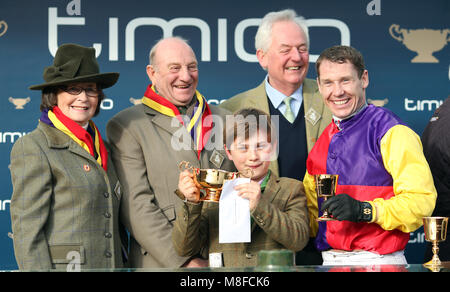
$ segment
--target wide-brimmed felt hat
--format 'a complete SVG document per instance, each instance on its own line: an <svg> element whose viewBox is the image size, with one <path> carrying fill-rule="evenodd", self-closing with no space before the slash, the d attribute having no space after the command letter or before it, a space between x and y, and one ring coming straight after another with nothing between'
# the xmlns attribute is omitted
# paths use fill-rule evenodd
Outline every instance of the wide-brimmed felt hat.
<svg viewBox="0 0 450 292"><path fill-rule="evenodd" d="M63 85L72 83L87 82L93 82L98 84L102 88L106 88L110 87L116 83L120 74L116 72L100 73L99 66L95 56L95 49L74 44L62 44L57 51L52 66L47 67L44 69L43 76L45 83L38 85L30 86L29 89L34 90L40 90L47 87Z"/></svg>

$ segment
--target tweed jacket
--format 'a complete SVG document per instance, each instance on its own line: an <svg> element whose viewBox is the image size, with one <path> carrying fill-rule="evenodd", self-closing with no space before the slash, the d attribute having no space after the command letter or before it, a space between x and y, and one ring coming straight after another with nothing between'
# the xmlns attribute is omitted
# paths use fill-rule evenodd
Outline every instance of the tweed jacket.
<svg viewBox="0 0 450 292"><path fill-rule="evenodd" d="M257 253L262 250L287 249L298 251L304 248L309 239L309 221L306 206L306 199L303 185L300 181L289 178L279 178L272 173L258 204L251 214L253 221L251 228L251 243L219 243L219 204L206 202L198 204L185 203L178 211L178 216L175 222L172 236L174 245L179 254L185 256L193 256L197 254L204 254L205 249L212 253L223 252L223 263L224 267L255 266L257 262Z"/></svg>
<svg viewBox="0 0 450 292"><path fill-rule="evenodd" d="M77 261L80 269L109 268L119 268L123 266L121 242L119 231L119 218L120 186L111 160L108 158L108 172L103 169L90 154L63 132L44 123L40 122L35 130L19 139L14 145L11 152L11 172L13 191L10 208L15 255L20 270L46 270L50 269L77 270Z"/></svg>
<svg viewBox="0 0 450 292"><path fill-rule="evenodd" d="M328 108L324 104L315 80L309 79L305 79L303 83L303 98L306 126L307 143L308 153L309 153L320 135L331 121L332 115ZM257 87L241 93L224 102L219 106L234 112L244 108L255 108L270 114L269 103L265 87L265 80ZM277 175L279 175L278 160L271 161L270 167L271 171ZM292 155L288 153L287 155Z"/></svg>
<svg viewBox="0 0 450 292"><path fill-rule="evenodd" d="M226 153L222 149L224 145L212 145L211 138L217 139L217 135L222 135L221 121L217 121L217 127L213 127L210 138L198 161L197 152L193 148L192 138L183 125L179 123L177 119L164 115L143 104L139 104L121 111L110 120L107 125L107 133L112 149L112 155L123 191L123 201L122 216L124 224L130 233L130 266L138 268L159 267L166 267L173 268L182 266L189 258L179 256L174 250L171 239L171 233L176 214L176 208L183 203L174 193L178 186L179 172L179 162L184 161L189 161L194 168L217 168L234 171L234 165L226 157ZM228 114L226 110L210 106L212 115L216 118ZM184 136L187 143L180 143Z"/></svg>

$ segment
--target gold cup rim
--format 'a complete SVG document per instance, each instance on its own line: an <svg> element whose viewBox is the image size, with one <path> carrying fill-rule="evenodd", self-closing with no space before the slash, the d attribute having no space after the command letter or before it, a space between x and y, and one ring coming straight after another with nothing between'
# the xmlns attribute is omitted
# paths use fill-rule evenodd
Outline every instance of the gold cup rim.
<svg viewBox="0 0 450 292"><path fill-rule="evenodd" d="M198 168L191 165L190 162L186 161L181 161L178 165L180 171L186 170L190 170L198 172L219 172L227 174L228 173L234 173L232 172L220 169L210 168ZM183 168L184 166L184 170Z"/></svg>
<svg viewBox="0 0 450 292"><path fill-rule="evenodd" d="M314 177L325 178L331 178L339 176L336 174L317 174L313 176L316 176Z"/></svg>
<svg viewBox="0 0 450 292"><path fill-rule="evenodd" d="M193 168L200 172L202 171L206 172L204 171L209 172L214 172L218 171L216 172L227 173L231 173L233 172L223 170L221 169L207 168L203 169L199 168Z"/></svg>
<svg viewBox="0 0 450 292"><path fill-rule="evenodd" d="M422 218L423 220L436 219L440 219L444 220L447 219L447 221L449 217L439 216L427 216Z"/></svg>

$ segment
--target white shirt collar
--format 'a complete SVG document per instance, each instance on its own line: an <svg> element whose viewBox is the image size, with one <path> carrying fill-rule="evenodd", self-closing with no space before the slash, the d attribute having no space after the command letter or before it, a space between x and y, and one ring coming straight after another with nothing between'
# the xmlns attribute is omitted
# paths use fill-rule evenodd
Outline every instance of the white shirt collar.
<svg viewBox="0 0 450 292"><path fill-rule="evenodd" d="M275 108L278 108L282 103L283 105L283 101L287 96L280 92L276 89L271 86L269 82L269 77L270 76L266 75L265 82L265 86L267 95L272 104ZM301 86L291 95L289 95L301 105L303 98L302 90L303 88L303 84L301 84Z"/></svg>

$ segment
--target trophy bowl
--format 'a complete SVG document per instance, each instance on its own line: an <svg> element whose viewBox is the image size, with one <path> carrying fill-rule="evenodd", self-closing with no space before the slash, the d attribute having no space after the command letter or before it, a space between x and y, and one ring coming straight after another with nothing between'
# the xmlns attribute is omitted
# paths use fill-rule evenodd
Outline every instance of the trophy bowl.
<svg viewBox="0 0 450 292"><path fill-rule="evenodd" d="M205 194L201 193L200 197L200 201L214 202L218 203L220 199L220 196L224 182L227 180L231 180L236 177L236 173L232 172L228 172L223 170L213 169L202 169L194 168L194 181L201 189L205 190Z"/></svg>
<svg viewBox="0 0 450 292"><path fill-rule="evenodd" d="M330 174L319 174L314 176L314 178L316 187L317 197L322 198L326 201L326 199L333 196L336 194L336 190L338 179L338 175ZM325 221L331 221L335 220L329 215L328 210L324 210L323 215L315 220L320 221L318 222Z"/></svg>
<svg viewBox="0 0 450 292"><path fill-rule="evenodd" d="M185 169L192 171L194 180L194 182L199 189L204 190L204 192L200 192L200 196L199 201L202 201L218 203L220 199L220 196L224 182L227 180L231 180L238 177L239 173L226 171L217 169L203 169L192 167L189 162L183 161L178 165L181 171Z"/></svg>
<svg viewBox="0 0 450 292"><path fill-rule="evenodd" d="M439 248L438 243L446 240L447 229L448 221L448 217L424 217L423 221L425 236L425 240L432 243L433 245L432 249L433 255L432 259L428 262L424 264L425 267L432 268L437 268L441 266L441 262L438 256Z"/></svg>

